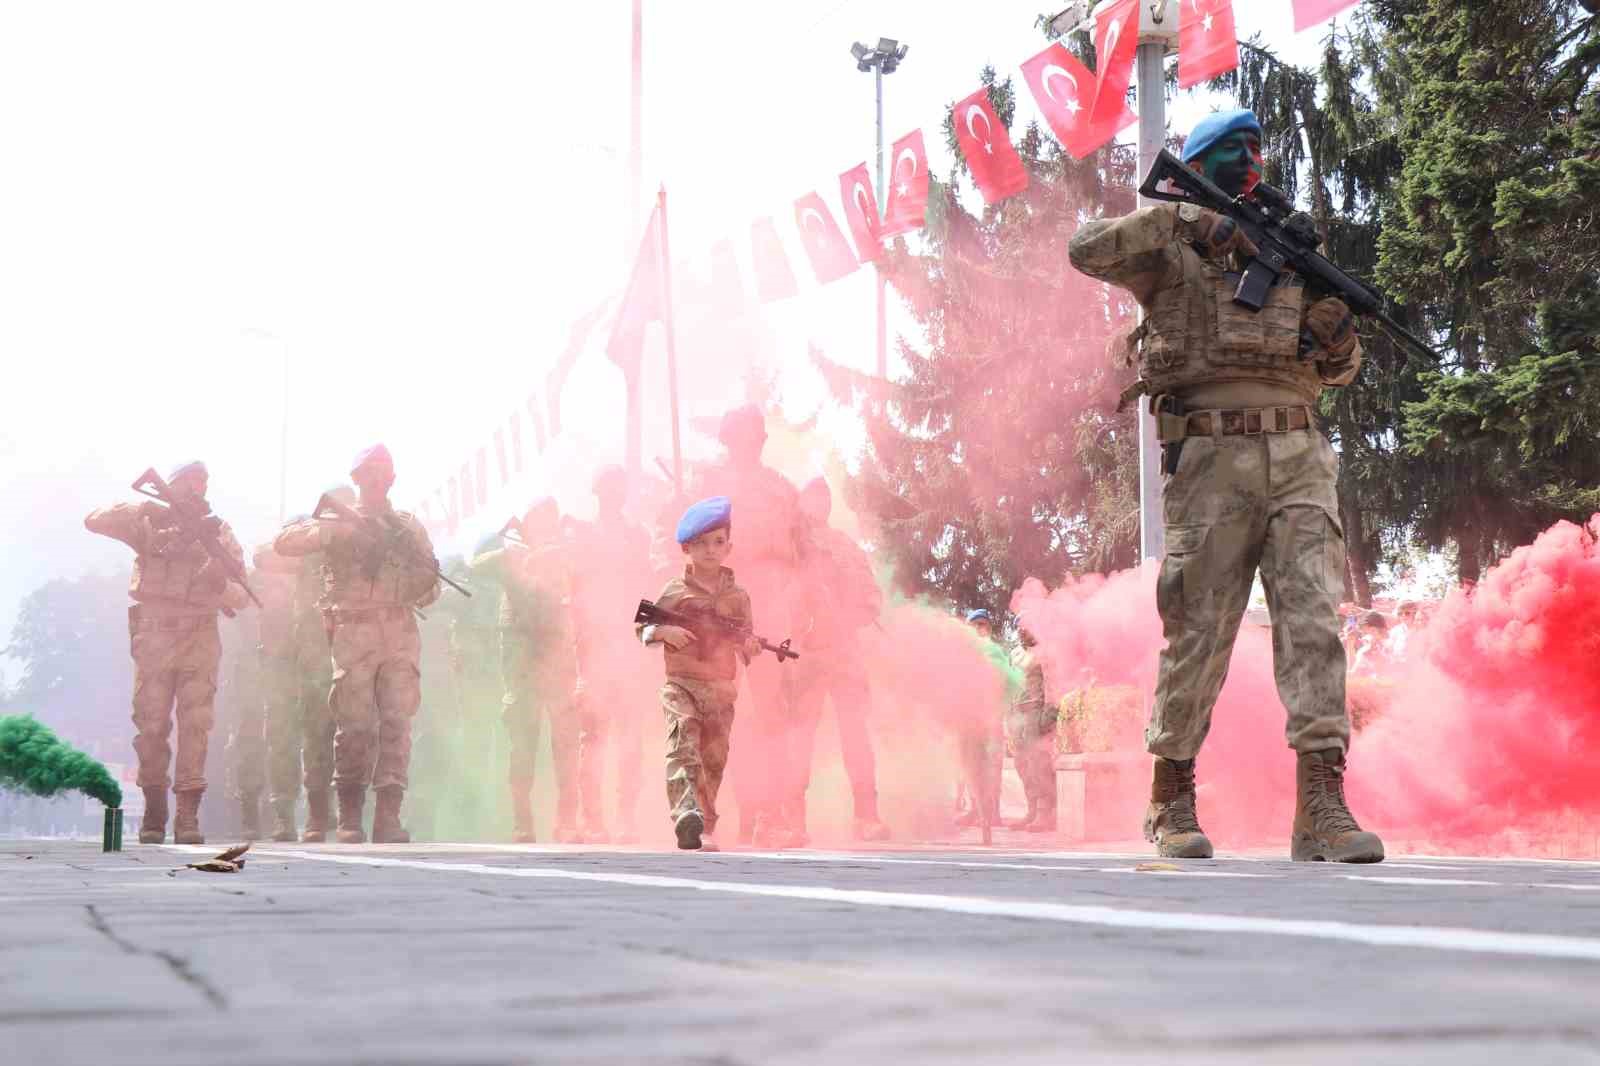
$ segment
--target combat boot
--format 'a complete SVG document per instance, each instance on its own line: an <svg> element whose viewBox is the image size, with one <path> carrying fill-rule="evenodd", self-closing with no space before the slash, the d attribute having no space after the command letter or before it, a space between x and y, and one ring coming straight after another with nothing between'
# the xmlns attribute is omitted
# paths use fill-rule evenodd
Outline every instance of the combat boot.
<svg viewBox="0 0 1600 1066"><path fill-rule="evenodd" d="M704 820L702 814L697 811L691 810L679 816L674 825L677 847L682 850L698 850L703 844Z"/></svg>
<svg viewBox="0 0 1600 1066"><path fill-rule="evenodd" d="M293 842L298 839L295 824L295 799L275 798L272 803L273 827L270 839L275 842Z"/></svg>
<svg viewBox="0 0 1600 1066"><path fill-rule="evenodd" d="M335 840L342 844L361 844L366 842L366 835L363 828L363 816L366 793L365 786L346 786L338 789L338 827Z"/></svg>
<svg viewBox="0 0 1600 1066"><path fill-rule="evenodd" d="M1055 797L1046 795L1037 801L1034 818L1026 827L1026 831L1030 833L1055 833L1057 829L1057 815Z"/></svg>
<svg viewBox="0 0 1600 1066"><path fill-rule="evenodd" d="M372 839L374 843L396 843L403 844L412 842L410 835L400 822L400 813L404 792L403 788L396 786L387 786L376 790L376 801Z"/></svg>
<svg viewBox="0 0 1600 1066"><path fill-rule="evenodd" d="M1169 858L1212 858L1214 848L1198 824L1195 806L1195 791L1194 760L1176 761L1157 756L1155 760L1151 799L1144 825L1145 839L1156 844L1159 855Z"/></svg>
<svg viewBox="0 0 1600 1066"><path fill-rule="evenodd" d="M198 813L203 790L190 790L177 793L177 808L173 823L174 841L179 844L205 844L205 838L200 830Z"/></svg>
<svg viewBox="0 0 1600 1066"><path fill-rule="evenodd" d="M307 791L307 820L300 838L302 842L315 843L325 843L330 811L329 795L326 790Z"/></svg>
<svg viewBox="0 0 1600 1066"><path fill-rule="evenodd" d="M243 840L251 842L259 840L261 836L260 811L260 798L259 793L243 793L239 796L241 823L241 833Z"/></svg>
<svg viewBox="0 0 1600 1066"><path fill-rule="evenodd" d="M767 850L782 850L797 847L795 837L774 813L764 813L756 816L752 837L752 845L757 848Z"/></svg>
<svg viewBox="0 0 1600 1066"><path fill-rule="evenodd" d="M575 825L569 824L558 824L555 829L554 834L557 843L566 844L578 844L584 842L584 834Z"/></svg>
<svg viewBox="0 0 1600 1066"><path fill-rule="evenodd" d="M517 843L534 843L536 839L533 821L530 790L531 786L514 784L511 788L511 794L514 826L513 831L513 840Z"/></svg>
<svg viewBox="0 0 1600 1066"><path fill-rule="evenodd" d="M854 839L863 842L886 842L892 838L892 833L886 825L875 816L868 818L854 818L852 830Z"/></svg>
<svg viewBox="0 0 1600 1066"><path fill-rule="evenodd" d="M139 841L145 844L161 844L165 840L168 809L167 790L163 788L142 788L145 800L145 810L140 822Z"/></svg>
<svg viewBox="0 0 1600 1066"><path fill-rule="evenodd" d="M1029 798L1027 814L1020 819L1005 823L1006 828L1019 831L1026 831L1037 817L1039 805L1037 799Z"/></svg>
<svg viewBox="0 0 1600 1066"><path fill-rule="evenodd" d="M1376 834L1362 830L1347 807L1343 786L1345 766L1344 753L1337 749L1299 754L1297 762L1297 805L1292 834L1291 857L1294 861L1326 861L1352 863L1373 863L1382 861L1385 855L1382 843Z"/></svg>

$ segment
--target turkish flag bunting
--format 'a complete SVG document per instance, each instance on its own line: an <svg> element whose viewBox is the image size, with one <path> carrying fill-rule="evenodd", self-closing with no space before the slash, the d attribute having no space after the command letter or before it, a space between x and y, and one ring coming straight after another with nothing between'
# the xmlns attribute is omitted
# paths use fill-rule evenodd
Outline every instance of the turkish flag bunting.
<svg viewBox="0 0 1600 1066"><path fill-rule="evenodd" d="M1058 41L1022 65L1024 79L1055 135L1074 159L1083 159L1106 143L1118 132L1136 121L1136 114L1124 104L1120 112L1113 121L1097 127L1089 121L1097 84L1094 74Z"/></svg>
<svg viewBox="0 0 1600 1066"><path fill-rule="evenodd" d="M619 308L607 346L608 357L625 371L636 372L639 365L646 328L650 321L665 321L660 209L659 204L650 216L629 281Z"/></svg>
<svg viewBox="0 0 1600 1066"><path fill-rule="evenodd" d="M856 270L858 266L855 256L821 197L815 192L794 201L795 218L803 244L819 284L828 284Z"/></svg>
<svg viewBox="0 0 1600 1066"><path fill-rule="evenodd" d="M929 187L927 160L922 133L919 129L894 142L886 211L879 237L890 237L903 233L921 229L924 223Z"/></svg>
<svg viewBox="0 0 1600 1066"><path fill-rule="evenodd" d="M1091 111L1091 119L1096 128L1113 120L1126 105L1126 96L1132 80L1139 28L1139 0L1120 0L1114 6L1096 16L1095 42L1097 69L1097 88Z"/></svg>
<svg viewBox="0 0 1600 1066"><path fill-rule="evenodd" d="M881 233L882 224L867 165L863 163L840 175L840 189L844 212L861 264L875 260L882 254Z"/></svg>
<svg viewBox="0 0 1600 1066"><path fill-rule="evenodd" d="M1029 176L1009 139L1009 133L994 110L986 89L980 89L955 105L953 115L957 142L975 182L988 204L994 204L1018 193L1028 186Z"/></svg>
<svg viewBox="0 0 1600 1066"><path fill-rule="evenodd" d="M1296 32L1303 30L1332 17L1347 8L1354 6L1360 0L1292 0L1294 11L1294 28Z"/></svg>
<svg viewBox="0 0 1600 1066"><path fill-rule="evenodd" d="M751 224L752 262L755 274L758 299L763 304L797 295L798 286L772 219L766 216Z"/></svg>
<svg viewBox="0 0 1600 1066"><path fill-rule="evenodd" d="M1187 88L1212 79L1238 67L1239 61L1234 14L1232 0L1190 0L1182 9L1180 17L1178 60L1178 83L1180 88Z"/></svg>

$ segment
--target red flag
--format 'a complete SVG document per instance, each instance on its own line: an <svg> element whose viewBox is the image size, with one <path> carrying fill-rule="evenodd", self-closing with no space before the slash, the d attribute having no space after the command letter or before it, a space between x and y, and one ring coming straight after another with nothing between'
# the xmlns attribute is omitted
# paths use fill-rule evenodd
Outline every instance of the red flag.
<svg viewBox="0 0 1600 1066"><path fill-rule="evenodd" d="M1356 4L1359 0L1292 0L1294 11L1294 30L1298 32L1332 17L1341 11Z"/></svg>
<svg viewBox="0 0 1600 1066"><path fill-rule="evenodd" d="M881 233L882 223L873 191L867 165L863 163L840 176L840 190L845 216L854 241L859 262L864 263L878 259L882 252Z"/></svg>
<svg viewBox="0 0 1600 1066"><path fill-rule="evenodd" d="M916 130L893 143L890 185L885 216L880 231L880 237L890 237L923 227L929 190L927 159L921 130Z"/></svg>
<svg viewBox="0 0 1600 1066"><path fill-rule="evenodd" d="M798 294L798 286L772 219L767 216L754 222L751 228L752 260L755 273L758 298L763 303L784 299Z"/></svg>
<svg viewBox="0 0 1600 1066"><path fill-rule="evenodd" d="M858 266L855 256L821 197L814 192L795 201L794 207L796 222L803 245L819 283L828 284L856 270Z"/></svg>
<svg viewBox="0 0 1600 1066"><path fill-rule="evenodd" d="M1187 0L1180 15L1178 62L1178 83L1180 88L1189 88L1237 68L1239 61L1234 14L1232 0Z"/></svg>
<svg viewBox="0 0 1600 1066"><path fill-rule="evenodd" d="M1139 30L1139 0L1119 0L1114 6L1096 16L1097 89L1091 111L1091 121L1096 128L1113 121L1126 105L1127 92L1132 80Z"/></svg>
<svg viewBox="0 0 1600 1066"><path fill-rule="evenodd" d="M663 293L662 256L660 212L658 207L650 216L631 275L616 317L607 347L608 358L626 371L636 371L640 362L646 327L650 321L665 321Z"/></svg>
<svg viewBox="0 0 1600 1066"><path fill-rule="evenodd" d="M1089 121L1097 84L1094 74L1058 41L1022 65L1025 80L1056 137L1075 159L1083 159L1108 141L1118 132L1136 121L1136 114L1124 104L1120 113L1112 122L1096 127Z"/></svg>
<svg viewBox="0 0 1600 1066"><path fill-rule="evenodd" d="M1021 192L1029 183L1028 174L1009 139L1009 133L994 110L986 89L979 90L956 104L953 113L957 142L975 182L988 204L993 204Z"/></svg>

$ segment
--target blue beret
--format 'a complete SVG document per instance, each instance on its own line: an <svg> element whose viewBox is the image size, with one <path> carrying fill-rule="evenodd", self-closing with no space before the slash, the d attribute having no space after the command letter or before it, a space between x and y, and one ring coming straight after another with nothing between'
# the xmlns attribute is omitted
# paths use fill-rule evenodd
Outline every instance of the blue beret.
<svg viewBox="0 0 1600 1066"><path fill-rule="evenodd" d="M685 511L676 528L676 539L681 545L713 530L730 527L732 506L729 497L718 496L704 499L693 504Z"/></svg>
<svg viewBox="0 0 1600 1066"><path fill-rule="evenodd" d="M1247 131L1255 133L1259 139L1262 134L1262 128L1255 114L1247 109L1231 109L1208 114L1194 126L1185 144L1182 154L1182 161L1186 163L1195 159L1217 142L1236 132Z"/></svg>
<svg viewBox="0 0 1600 1066"><path fill-rule="evenodd" d="M208 477L208 471L204 463L198 460L192 460L180 464L172 468L166 477L166 481L170 484L189 474L197 474Z"/></svg>
<svg viewBox="0 0 1600 1066"><path fill-rule="evenodd" d="M379 463L393 468L393 462L391 454L383 444L379 443L364 449L357 454L350 469L352 473L370 464Z"/></svg>
<svg viewBox="0 0 1600 1066"><path fill-rule="evenodd" d="M968 612L966 616L966 620L969 624L981 621L993 622L990 615L985 609L976 609Z"/></svg>

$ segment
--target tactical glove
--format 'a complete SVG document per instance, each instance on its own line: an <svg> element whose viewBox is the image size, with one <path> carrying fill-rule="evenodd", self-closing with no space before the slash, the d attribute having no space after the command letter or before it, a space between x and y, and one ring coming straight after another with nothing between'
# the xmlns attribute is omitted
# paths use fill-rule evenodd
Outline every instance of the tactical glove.
<svg viewBox="0 0 1600 1066"><path fill-rule="evenodd" d="M1230 217L1208 209L1200 209L1198 218L1190 224L1190 232L1194 245L1210 258L1223 258L1236 251L1248 259L1258 254L1258 248Z"/></svg>
<svg viewBox="0 0 1600 1066"><path fill-rule="evenodd" d="M1311 336L1318 350L1314 354L1316 358L1337 364L1347 360L1355 348L1357 342L1353 318L1348 305L1338 298L1330 297L1313 303L1306 313L1304 328Z"/></svg>

